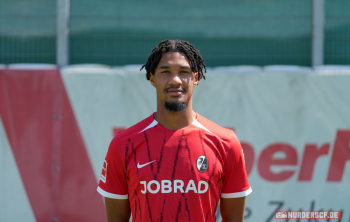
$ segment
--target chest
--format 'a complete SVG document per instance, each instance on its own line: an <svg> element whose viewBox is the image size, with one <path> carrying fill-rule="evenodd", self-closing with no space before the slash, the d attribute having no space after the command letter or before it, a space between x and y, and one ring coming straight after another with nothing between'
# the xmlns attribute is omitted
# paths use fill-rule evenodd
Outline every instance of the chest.
<svg viewBox="0 0 350 222"><path fill-rule="evenodd" d="M127 176L131 184L136 184L140 181L150 181L154 180L160 183L164 180L169 181L182 180L185 184L192 179L196 184L200 181L206 181L209 183L219 180L223 172L224 161L220 152L218 141L214 139L206 137L199 132L187 133L189 134L174 135L158 134L154 135L144 133L143 138L133 143L130 142L127 146L127 150L125 158L126 162Z"/></svg>

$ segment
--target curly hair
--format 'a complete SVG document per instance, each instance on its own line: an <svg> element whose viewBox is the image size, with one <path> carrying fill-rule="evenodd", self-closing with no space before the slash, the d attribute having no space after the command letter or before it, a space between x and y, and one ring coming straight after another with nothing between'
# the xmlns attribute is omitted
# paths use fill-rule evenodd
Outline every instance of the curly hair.
<svg viewBox="0 0 350 222"><path fill-rule="evenodd" d="M146 77L148 81L151 75L155 73L155 70L163 54L169 52L177 52L184 53L191 62L191 68L193 72L198 72L198 81L202 78L205 79L203 72L203 68L206 74L206 66L200 53L196 48L187 41L181 40L164 40L153 48L150 54L146 63L140 69L141 71L144 67L146 71Z"/></svg>

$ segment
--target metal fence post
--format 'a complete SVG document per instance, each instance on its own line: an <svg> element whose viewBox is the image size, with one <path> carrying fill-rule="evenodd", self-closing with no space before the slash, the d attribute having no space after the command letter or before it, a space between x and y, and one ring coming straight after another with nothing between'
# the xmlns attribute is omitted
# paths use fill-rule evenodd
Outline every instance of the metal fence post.
<svg viewBox="0 0 350 222"><path fill-rule="evenodd" d="M324 0L313 0L312 25L312 65L313 67L323 65L324 61L324 21L325 17L324 6Z"/></svg>
<svg viewBox="0 0 350 222"><path fill-rule="evenodd" d="M70 0L57 0L57 34L56 55L56 61L58 66L61 67L69 64L69 33L70 7Z"/></svg>

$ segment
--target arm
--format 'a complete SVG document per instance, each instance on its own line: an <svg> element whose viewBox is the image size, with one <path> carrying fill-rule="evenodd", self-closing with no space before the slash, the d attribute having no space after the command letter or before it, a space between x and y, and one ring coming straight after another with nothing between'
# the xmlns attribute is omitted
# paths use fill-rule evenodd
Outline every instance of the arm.
<svg viewBox="0 0 350 222"><path fill-rule="evenodd" d="M129 222L130 217L131 213L129 201L128 199L114 199L105 197L105 203L107 214L108 222Z"/></svg>
<svg viewBox="0 0 350 222"><path fill-rule="evenodd" d="M243 222L244 218L245 207L246 197L241 197L237 198L221 198L220 203L220 213L222 218L222 222Z"/></svg>

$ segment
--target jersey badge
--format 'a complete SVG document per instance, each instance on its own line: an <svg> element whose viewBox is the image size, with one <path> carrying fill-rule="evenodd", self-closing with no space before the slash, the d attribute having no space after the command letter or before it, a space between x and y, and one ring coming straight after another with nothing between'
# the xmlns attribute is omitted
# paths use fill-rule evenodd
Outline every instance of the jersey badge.
<svg viewBox="0 0 350 222"><path fill-rule="evenodd" d="M199 156L196 163L198 171L202 173L206 171L208 168L208 158L207 160L206 156L202 155L200 156Z"/></svg>
<svg viewBox="0 0 350 222"><path fill-rule="evenodd" d="M107 170L107 165L108 165L106 160L105 160L103 165L102 172L100 176L100 180L104 182L105 184L106 180Z"/></svg>

